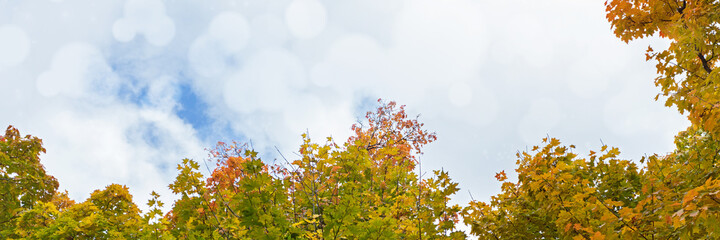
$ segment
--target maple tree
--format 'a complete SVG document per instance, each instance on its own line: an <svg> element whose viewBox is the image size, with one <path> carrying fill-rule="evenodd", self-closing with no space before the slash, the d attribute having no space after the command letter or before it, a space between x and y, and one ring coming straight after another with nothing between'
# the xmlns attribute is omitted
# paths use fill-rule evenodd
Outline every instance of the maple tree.
<svg viewBox="0 0 720 240"><path fill-rule="evenodd" d="M455 228L461 208L448 203L450 195L458 191L457 183L452 182L446 172L436 170L434 178L421 179L414 171L418 163L417 154L421 154L422 146L437 139L434 134L422 129L423 124L414 119L408 119L403 107L390 102L367 114L367 126L353 125L354 135L340 147L331 137L323 144L313 143L306 133L299 151L299 159L278 164L265 164L252 149L245 145L220 143L211 153L211 159L217 165L206 180L200 172L200 164L187 158L178 167L180 173L171 187L173 192L182 195L168 215L172 236L179 238L242 238L261 239L300 238L305 239L374 238L393 239L401 236L412 239L427 238L463 239L466 235Z"/></svg>
<svg viewBox="0 0 720 240"><path fill-rule="evenodd" d="M647 166L648 173L646 187L651 194L645 194L650 206L636 211L650 223L671 226L663 229L651 228L653 233L675 238L679 237L691 239L704 238L718 238L718 225L720 205L720 182L717 169L717 160L720 148L719 138L720 128L720 99L717 64L718 63L720 4L716 1L615 1L607 3L607 18L615 29L615 34L626 42L656 34L671 41L666 49L655 51L649 46L646 56L648 60L655 59L658 76L655 80L656 85L661 87L663 95L668 97L665 105L676 106L681 113L687 112L692 125L676 137L676 151L666 156L655 156L649 159Z"/></svg>
<svg viewBox="0 0 720 240"><path fill-rule="evenodd" d="M179 196L168 213L160 211L164 204L154 192L148 203L150 210L143 214L133 201L127 187L116 184L108 185L105 189L94 191L87 200L77 203L69 198L66 192L57 192L57 182L52 176L46 175L37 154L44 150L40 139L28 136L21 139L16 129L10 127L3 139L3 174L8 178L15 177L12 185L2 185L18 202L3 202L7 221L0 228L0 237L10 239L62 239L73 238L96 239L345 239L349 238L464 239L466 235L456 228L462 207L449 204L450 196L459 190L446 171L434 171L434 177L422 178L416 173L423 146L436 140L436 135L423 129L423 124L407 116L404 107L392 102L380 102L380 107L375 112L367 112L367 122L352 125L354 135L340 146L329 136L324 143L313 143L308 134L303 134L298 159L269 164L262 161L254 150L246 144L220 142L210 153L209 161L215 164L214 169L205 166L210 174L206 178L201 171L201 163L186 158L177 166L178 174L169 189ZM28 174L33 174L33 182L20 182ZM19 170L15 166L20 163L31 164Z"/></svg>
<svg viewBox="0 0 720 240"><path fill-rule="evenodd" d="M42 146L42 139L28 135L23 138L15 127L9 126L6 130L4 135L0 136L0 200L0 226L5 226L13 224L24 210L33 208L37 201L49 201L54 194L58 186L57 180L53 177L47 174L39 159L39 154L46 151ZM0 227L0 236L7 234L8 229Z"/></svg>
<svg viewBox="0 0 720 240"><path fill-rule="evenodd" d="M141 236L140 232L143 228L144 223L141 218L139 209L132 201L132 197L129 193L127 187L115 184L111 184L104 189L94 191L86 201L76 204L72 203L65 194L57 196L55 201L38 203L38 206L29 211L24 212L21 216L14 234L10 237L38 239L70 239L74 238L95 239L136 239ZM58 202L70 203L64 206Z"/></svg>
<svg viewBox="0 0 720 240"><path fill-rule="evenodd" d="M532 151L518 153L518 182L509 182L504 172L499 173L496 177L502 183L502 193L492 197L490 204L473 200L463 211L464 221L471 226L472 233L484 239L537 239L560 238L597 239L626 237L634 239L643 238L645 233L637 229L638 220L628 210L639 205L639 200L636 196L642 189L642 173L634 162L617 158L620 152L617 148L602 147L600 152L591 151L587 158L582 158L573 152L574 146L562 146L559 140L544 138L545 147L535 146Z"/></svg>
<svg viewBox="0 0 720 240"><path fill-rule="evenodd" d="M720 205L720 181L718 180L717 159L719 153L720 113L720 97L717 66L719 37L720 3L706 0L694 1L659 1L655 0L633 1L624 1L614 0L606 3L607 18L619 38L627 42L634 39L646 37L656 34L669 40L670 44L667 48L656 51L649 47L646 56L647 60L655 59L658 76L654 83L661 88L661 94L667 97L666 106L676 106L680 113L688 112L688 118L692 124L688 129L679 133L675 138L676 150L665 156L650 156L645 166L642 191L638 193L640 206L633 209L635 219L641 219L649 236L692 239L707 238L718 238L718 225Z"/></svg>
<svg viewBox="0 0 720 240"><path fill-rule="evenodd" d="M649 46L646 56L647 60L655 59L658 76L655 80L655 84L661 87L661 94L667 97L666 106L675 105L681 113L688 112L688 118L692 123L701 127L709 133L716 135L720 130L720 125L717 124L720 119L720 96L717 91L720 86L720 78L716 69L720 52L720 28L719 22L720 2L708 0L611 0L606 2L607 18L613 28L615 33L621 40L628 42L632 40L656 35L671 41L666 49L655 50Z"/></svg>
<svg viewBox="0 0 720 240"><path fill-rule="evenodd" d="M720 233L720 185L717 162L720 143L692 125L688 130L680 133L676 139L677 149L670 154L662 156L654 155L640 160L640 166L631 160L618 159L619 149L602 146L599 152L590 151L587 158L582 158L572 152L574 146L562 146L557 139L543 139L545 146L535 146L532 151L518 153L518 182L510 182L503 171L495 176L502 184L502 193L492 197L489 203L473 201L463 209L463 219L471 228L471 233L485 239L545 239L549 238L576 239L716 239Z"/></svg>
<svg viewBox="0 0 720 240"><path fill-rule="evenodd" d="M77 203L68 197L67 192L57 192L58 182L53 176L47 174L39 158L39 154L45 150L40 139L29 135L22 137L16 128L9 126L4 135L0 135L0 193L2 197L0 204L0 239L158 239L158 230L163 229L155 217L161 213L155 208L143 215L133 201L126 186L115 184L108 185L105 190L95 190L85 202ZM148 204L152 207L157 205L157 196Z"/></svg>
<svg viewBox="0 0 720 240"><path fill-rule="evenodd" d="M654 81L661 89L660 95L667 97L666 106L676 106L680 113L687 113L692 125L675 137L676 149L668 155L654 155L642 158L639 166L632 161L617 158L619 149L602 146L599 153L591 151L586 159L572 152L573 146L562 146L557 139L543 139L545 146L535 146L532 151L518 153L518 181L509 182L503 171L495 176L502 183L502 193L492 197L489 203L473 201L463 210L464 222L471 226L472 234L488 239L714 239L720 238L720 183L717 158L720 153L718 138L720 120L717 63L720 3L715 1L641 0L607 0L606 4L607 18L618 37L624 42L656 35L670 40L670 46L659 51L648 48L646 59L657 61L656 67L659 75Z"/></svg>

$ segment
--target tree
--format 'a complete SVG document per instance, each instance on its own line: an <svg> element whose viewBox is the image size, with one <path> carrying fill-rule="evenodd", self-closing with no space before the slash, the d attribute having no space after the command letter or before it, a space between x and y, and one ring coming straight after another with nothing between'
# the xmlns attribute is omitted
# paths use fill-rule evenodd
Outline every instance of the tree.
<svg viewBox="0 0 720 240"><path fill-rule="evenodd" d="M141 232L145 227L145 223L140 215L140 211L133 202L126 186L111 184L103 190L95 190L87 200L78 204L63 205L58 202L68 201L65 195L58 196L55 202L40 202L37 207L23 213L15 231L17 238L48 239L137 239L141 236Z"/></svg>
<svg viewBox="0 0 720 240"><path fill-rule="evenodd" d="M313 143L307 134L303 134L303 142L299 150L300 158L291 162L284 158L284 163L267 165L257 157L257 153L246 145L237 143L227 144L221 142L211 153L211 159L217 166L206 180L199 171L200 166L197 162L186 159L178 167L180 173L170 188L176 193L181 195L168 216L173 235L178 238L213 237L264 239L291 238L314 239L371 238L392 239L402 237L413 239L426 238L464 238L464 234L455 228L461 208L457 205L449 206L449 196L458 191L457 183L453 183L446 172L436 170L435 178L421 179L414 172L422 146L436 139L435 134L422 129L423 124L414 119L408 119L403 107L390 102L367 114L367 128L359 124L352 126L356 134L340 147L331 137L323 144Z"/></svg>
<svg viewBox="0 0 720 240"><path fill-rule="evenodd" d="M639 217L650 224L651 234L665 237L694 239L703 238L718 238L718 225L720 205L720 183L717 168L717 158L719 153L720 111L719 72L717 68L720 39L718 21L720 21L720 3L716 1L702 0L697 1L677 0L669 1L647 0L614 0L607 3L607 18L613 27L615 34L625 42L656 34L671 41L668 48L656 52L649 46L646 60L655 59L658 76L655 80L656 85L661 87L661 94L668 97L665 105L677 107L680 113L687 112L692 125L676 137L676 150L667 156L653 156L647 160L643 190L639 196L644 207L635 209Z"/></svg>
<svg viewBox="0 0 720 240"><path fill-rule="evenodd" d="M95 190L85 202L77 203L69 198L66 192L57 192L58 182L53 176L47 174L39 158L39 154L45 151L39 138L30 136L20 137L19 131L10 125L4 135L0 137L0 194L3 198L0 202L0 239L140 239L158 239L153 236L164 236L156 233L160 227L152 222L152 217L158 215L159 210L155 208L143 217L133 201L127 187L112 183L103 190ZM156 197L151 202L151 207L158 204Z"/></svg>
<svg viewBox="0 0 720 240"><path fill-rule="evenodd" d="M9 125L4 135L0 137L0 199L0 237L7 236L11 233L11 227L21 214L28 209L32 209L37 201L49 201L53 196L58 186L58 182L54 177L47 174L39 159L39 154L45 152L45 148L42 147L42 140L38 138L29 135L22 137L17 129Z"/></svg>
<svg viewBox="0 0 720 240"><path fill-rule="evenodd" d="M535 152L518 154L517 183L507 182L503 171L496 176L502 182L502 193L493 197L490 203L473 201L462 211L465 222L471 226L473 234L486 238L510 238L533 239L558 238L571 239L720 239L720 183L717 158L720 153L720 143L718 139L720 115L720 97L717 64L720 3L707 0L691 1L681 0L608 0L606 4L607 18L619 38L625 41L657 35L671 41L669 48L656 52L650 46L645 58L657 61L658 76L654 81L662 90L660 94L667 97L666 106L676 106L681 113L687 112L692 125L675 137L676 150L666 156L654 155L640 160L641 167L631 161L618 159L619 150L602 146L599 156L591 151L588 159L580 158L563 146L555 139L544 139L546 146L533 148Z"/></svg>
<svg viewBox="0 0 720 240"><path fill-rule="evenodd" d="M640 192L642 185L642 173L632 161L617 159L619 152L617 148L602 147L599 153L591 151L587 158L580 158L572 152L574 146L561 146L559 140L546 138L542 141L547 144L541 147L535 146L531 152L518 153L518 182L508 182L504 171L495 176L502 183L502 193L492 197L491 203L473 201L463 211L464 222L471 227L472 233L484 239L602 239L606 237L612 239L623 237L637 239L647 237L637 227L637 223L628 210L638 205L638 199L635 195Z"/></svg>
<svg viewBox="0 0 720 240"><path fill-rule="evenodd" d="M457 183L452 182L447 172L435 170L435 177L422 179L415 172L423 146L435 140L435 134L428 132L418 120L408 118L403 106L382 102L377 111L367 113L367 126L356 124L352 128L356 134L340 146L330 137L322 144L312 142L307 134L303 134L298 159L275 164L267 164L260 159L257 153L245 144L220 142L210 153L210 161L217 165L207 178L202 175L198 162L186 158L178 166L179 173L169 188L180 197L174 203L171 211L163 216L159 195L153 192L148 204L150 210L143 215L134 202L126 186L114 184L93 192L87 200L77 203L69 198L66 192L56 192L58 184L54 177L46 174L37 154L45 151L39 138L28 136L21 138L17 130L10 127L0 141L3 196L0 235L8 239L199 239L341 239L353 238L460 239L466 236L455 228L461 207L449 204L450 196L458 191Z"/></svg>
<svg viewBox="0 0 720 240"><path fill-rule="evenodd" d="M720 85L720 77L717 70L717 65L720 52L720 28L717 24L720 19L720 2L709 0L610 0L606 2L607 18L613 28L617 37L626 42L636 39L657 35L670 40L670 45L665 49L655 50L649 46L646 56L647 60L654 59L657 63L656 67L659 75L655 80L655 84L661 87L661 94L667 97L666 106L676 106L681 113L688 112L688 118L693 124L716 136L720 130L720 125L716 124L720 121L720 94L716 91Z"/></svg>
<svg viewBox="0 0 720 240"><path fill-rule="evenodd" d="M549 238L580 239L712 239L720 237L720 185L717 162L720 143L711 139L708 134L698 130L681 132L676 139L677 150L665 156L654 155L639 161L645 166L639 167L632 161L617 159L619 152L617 148L602 147L600 153L591 151L587 158L580 158L572 152L573 146L565 147L556 139L544 139L546 146L534 147L532 152L518 153L518 182L508 182L504 171L495 176L502 182L502 193L492 197L490 203L472 201L463 211L464 222L471 227L472 233L485 239L545 239Z"/></svg>

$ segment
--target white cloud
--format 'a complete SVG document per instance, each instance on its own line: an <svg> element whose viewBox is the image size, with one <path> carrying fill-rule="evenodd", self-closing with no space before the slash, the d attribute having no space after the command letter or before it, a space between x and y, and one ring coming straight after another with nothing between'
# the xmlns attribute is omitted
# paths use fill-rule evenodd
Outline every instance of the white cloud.
<svg viewBox="0 0 720 240"><path fill-rule="evenodd" d="M656 102L652 100L656 93L646 86L651 84L646 83L648 81L636 80L623 83L624 86L620 92L609 98L605 104L604 111L604 120L608 128L615 134L622 136L632 136L640 134L656 133L669 140L678 132L674 130L675 126L682 125L686 120L684 116L677 114L675 109L663 106L663 98ZM670 132L665 130L670 128Z"/></svg>
<svg viewBox="0 0 720 240"><path fill-rule="evenodd" d="M165 186L175 177L174 166L183 158L187 157L201 160L205 155L203 148L205 144L200 141L195 130L176 115L177 80L169 76L139 80L136 86L127 86L134 83L118 76L107 63L98 49L92 45L83 43L73 43L62 47L55 55L49 69L38 76L36 86L43 98L38 101L29 102L33 109L28 112L29 131L44 139L47 153L42 159L48 170L60 180L61 188L69 190L71 197L77 200L83 200L95 189L100 189L109 184L116 183L128 185L138 204L144 209L144 201L149 198L149 193L154 190L162 194L162 201L171 202L174 197ZM116 94L123 88L145 88L146 103L141 106L132 101L126 102Z"/></svg>
<svg viewBox="0 0 720 240"><path fill-rule="evenodd" d="M478 73L478 69L484 58L488 36L484 28L485 22L481 13L481 4L475 1L463 0L441 1L422 0L407 2L397 15L394 25L393 40L393 48L390 53L397 65L402 68L397 72L410 73L414 81L452 81L463 80L473 77Z"/></svg>
<svg viewBox="0 0 720 240"><path fill-rule="evenodd" d="M62 47L54 56L49 70L40 74L37 79L37 89L44 97L52 97L58 95L62 95L76 98L81 96L87 92L93 80L106 85L115 82L105 60L96 47L85 43L73 43Z"/></svg>
<svg viewBox="0 0 720 240"><path fill-rule="evenodd" d="M232 109L244 113L251 113L255 111L275 112L282 110L284 105L293 101L296 93L304 88L306 84L306 75L304 67L298 58L290 52L277 48L275 49L267 49L260 51L247 59L246 63L240 71L230 77L227 81L223 92L225 99L225 103Z"/></svg>
<svg viewBox="0 0 720 240"><path fill-rule="evenodd" d="M305 94L296 98L294 101L288 102L283 110L283 118L288 130L289 139L283 143L288 144L296 143L300 135L307 130L309 131L314 140L320 142L324 141L325 137L334 137L338 143L345 141L350 135L350 125L354 122L352 108L350 102L344 101L332 102L324 101L320 98L313 95ZM290 145L292 149L298 146Z"/></svg>
<svg viewBox="0 0 720 240"><path fill-rule="evenodd" d="M533 100L529 108L521 120L518 126L518 132L524 141L528 144L534 144L536 143L553 129L562 119L565 115L560 108L558 103L554 100L547 98L540 98L542 99Z"/></svg>
<svg viewBox="0 0 720 240"><path fill-rule="evenodd" d="M163 193L163 200L168 201L174 198L165 187L174 177L174 166L184 157L202 158L205 154L193 128L170 113L153 109L145 109L119 104L114 104L109 106L91 107L90 111L74 108L46 115L48 122L37 120L42 127L38 133L46 142L47 153L43 158L43 162L47 167L60 181L62 189L68 189L74 199L85 199L93 189L100 189L111 183L128 184L139 204L144 204L143 199L148 199L150 191L154 190Z"/></svg>
<svg viewBox="0 0 720 240"><path fill-rule="evenodd" d="M0 70L5 67L13 67L23 62L26 58L30 49L30 41L24 30L18 26L9 24L0 25L0 54Z"/></svg>
<svg viewBox="0 0 720 240"><path fill-rule="evenodd" d="M165 14L165 6L161 0L128 0L124 6L124 16L113 23L112 33L116 40L123 42L127 42L133 40L137 34L143 34L146 40L150 43L157 46L164 46L172 40L175 34L175 25L170 17Z"/></svg>
<svg viewBox="0 0 720 240"><path fill-rule="evenodd" d="M220 75L227 69L226 57L222 51L223 49L219 47L213 39L208 36L199 36L191 46L188 53L188 60L193 70L201 76L206 77L215 77Z"/></svg>
<svg viewBox="0 0 720 240"><path fill-rule="evenodd" d="M372 88L386 84L389 80L387 74L388 63L386 51L371 37L365 35L353 34L349 34L341 37L334 41L327 51L323 61L315 65L311 70L311 79L314 84L321 87L332 86L338 88L345 88L352 89L363 88L365 89Z"/></svg>
<svg viewBox="0 0 720 240"><path fill-rule="evenodd" d="M231 12L224 12L215 16L211 22L206 33L195 39L188 52L188 60L193 70L202 76L210 78L219 76L226 72L227 68L234 67L231 63L233 59L238 58L237 54L246 47L250 36L250 27L245 17L237 13Z"/></svg>
<svg viewBox="0 0 720 240"><path fill-rule="evenodd" d="M396 15L395 20L391 25L393 30L392 40L388 46L383 46L372 36L352 33L341 35L332 42L327 50L323 59L311 69L311 79L318 87L331 86L340 91L350 89L400 101L410 105L421 102L425 94L433 94L434 89L447 87L456 82L472 82L478 80L478 68L483 61L486 50L486 34L484 28L484 21L480 15L480 4L471 1L457 0L450 3L429 1L414 1L406 2Z"/></svg>
<svg viewBox="0 0 720 240"><path fill-rule="evenodd" d="M456 106L464 106L469 104L472 100L473 93L471 87L465 83L460 82L458 83L451 84L448 94L451 103Z"/></svg>
<svg viewBox="0 0 720 240"><path fill-rule="evenodd" d="M290 37L289 30L282 17L275 14L265 13L254 16L250 22L250 27L253 34L250 45L254 48L264 48L284 45Z"/></svg>
<svg viewBox="0 0 720 240"><path fill-rule="evenodd" d="M327 19L326 18L327 14L325 8L321 2L317 0L292 0L290 4L287 7L285 13L285 19L290 31L296 38L307 39L315 37L323 31L325 27Z"/></svg>
<svg viewBox="0 0 720 240"><path fill-rule="evenodd" d="M225 12L216 16L212 21L208 29L208 34L213 38L217 40L217 43L221 45L226 52L234 53L243 49L247 44L249 36L249 25L246 19L242 15L232 12Z"/></svg>
<svg viewBox="0 0 720 240"><path fill-rule="evenodd" d="M177 108L179 104L175 98L180 94L179 89L175 86L179 85L179 81L175 78L168 76L160 76L159 78L150 80L147 86L147 95L150 105L155 107L158 110L169 113L173 111L173 109Z"/></svg>

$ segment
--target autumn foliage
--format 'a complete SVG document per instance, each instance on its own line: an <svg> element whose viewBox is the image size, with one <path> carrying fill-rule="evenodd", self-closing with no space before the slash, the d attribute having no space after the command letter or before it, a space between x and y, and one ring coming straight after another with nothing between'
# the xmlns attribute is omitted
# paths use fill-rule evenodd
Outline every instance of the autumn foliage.
<svg viewBox="0 0 720 240"><path fill-rule="evenodd" d="M666 106L676 106L680 113L687 113L692 125L675 137L676 148L671 154L646 157L637 162L618 158L619 149L602 146L598 152L590 151L584 158L573 152L573 145L563 146L557 139L543 139L544 146L537 146L531 151L518 153L518 181L507 181L503 172L496 177L502 182L502 193L492 197L489 203L473 201L463 211L464 222L471 226L473 234L486 239L720 239L720 174L718 162L720 143L718 139L720 132L720 99L718 71L720 5L718 1L608 0L606 4L607 17L617 37L626 42L640 38L658 36L670 40L669 48L656 50L649 46L646 59L656 61L658 76L654 83L662 89L660 95L667 97Z"/></svg>
<svg viewBox="0 0 720 240"><path fill-rule="evenodd" d="M66 192L57 191L58 181L45 172L38 155L45 151L38 137L23 136L10 125L0 140L0 239L375 239L465 239L469 235L485 239L720 239L720 124L720 72L717 67L720 44L720 5L717 1L641 0L609 0L605 2L608 20L618 38L623 41L656 36L668 39L671 45L664 49L648 48L646 58L656 62L658 76L655 81L668 105L676 107L680 113L687 113L692 125L675 137L676 149L669 154L648 156L636 161L619 158L619 148L604 146L587 153L576 153L574 145L564 145L555 138L544 138L541 145L517 154L517 179L510 179L504 170L494 176L502 184L501 191L488 202L472 201L463 207L449 203L451 196L460 190L445 171L435 171L433 176L425 178L419 174L419 157L424 146L436 140L436 134L425 130L417 118L408 118L403 106L381 101L377 110L366 114L366 121L352 126L353 136L341 143L330 137L316 143L305 133L295 158L287 159L280 153L278 161L262 160L252 146L241 143L218 143L210 152L209 158L201 161L185 159L177 166L177 176L169 188L177 197L168 212L162 212L164 204L154 192L148 203L149 211L142 213L134 202L126 186L114 184L93 192L84 202L71 201ZM469 226L469 232L458 231L460 224Z"/></svg>
<svg viewBox="0 0 720 240"><path fill-rule="evenodd" d="M367 121L353 126L354 135L341 145L329 137L322 143L315 143L304 133L297 160L284 159L270 165L259 158L258 153L246 144L220 142L210 152L208 163L185 159L177 166L178 174L175 180L169 187L178 197L167 214L160 210L164 203L160 202L156 192L148 203L150 210L143 214L133 202L126 186L113 184L102 190L97 190L83 203L75 203L64 193L56 192L57 182L50 176L46 176L48 184L40 191L22 188L39 183L22 183L7 186L19 189L13 198L22 200L23 192L38 192L44 194L22 204L8 202L5 207L7 215L0 233L3 238L57 239L62 238L121 239L310 239L428 239L464 239L466 234L456 229L462 207L449 204L450 196L458 191L457 184L451 181L447 172L435 171L433 177L422 178L417 174L418 158L423 146L435 140L435 134L427 131L417 119L408 118L403 106L382 102L377 110L367 114ZM40 140L29 136L23 139L16 136L18 131L10 126L3 143L23 143L33 147L32 152L24 153L26 158L37 162L33 166L40 176L45 176L37 157L42 148ZM0 157L11 165L24 162L9 155L22 148L13 146Z"/></svg>
<svg viewBox="0 0 720 240"><path fill-rule="evenodd" d="M648 60L655 60L658 76L655 80L655 84L663 89L660 94L667 97L666 106L676 106L681 113L688 112L688 118L695 125L714 135L720 132L720 125L716 124L720 121L720 95L717 90L720 85L720 76L716 70L720 51L720 30L719 19L720 5L717 1L705 0L692 1L682 0L612 0L606 2L607 18L619 38L626 42L636 39L656 35L670 40L670 45L665 49L656 50L649 46L646 56Z"/></svg>
<svg viewBox="0 0 720 240"><path fill-rule="evenodd" d="M267 164L258 158L258 154L245 144L220 142L211 153L211 159L216 166L208 178L204 179L197 162L186 158L178 167L180 173L170 188L181 196L167 216L171 236L178 238L323 239L409 238L418 239L422 237L462 239L466 235L455 228L461 207L448 205L449 197L458 190L456 183L451 182L446 172L437 171L434 178L420 179L414 171L417 163L416 154L420 154L422 146L434 140L435 135L424 130L416 119L407 119L404 109L390 102L367 115L367 126L353 125L355 135L341 146L329 137L323 144L315 143L304 133L298 160L284 160L277 164Z"/></svg>

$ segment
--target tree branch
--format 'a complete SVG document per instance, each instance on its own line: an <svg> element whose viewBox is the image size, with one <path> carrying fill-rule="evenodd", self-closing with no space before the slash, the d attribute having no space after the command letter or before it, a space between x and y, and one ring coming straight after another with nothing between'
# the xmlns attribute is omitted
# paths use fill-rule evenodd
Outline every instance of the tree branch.
<svg viewBox="0 0 720 240"><path fill-rule="evenodd" d="M702 64L704 69L707 73L711 73L712 71L711 66L710 68L709 63L701 52L698 52L697 56L698 56Z"/></svg>

